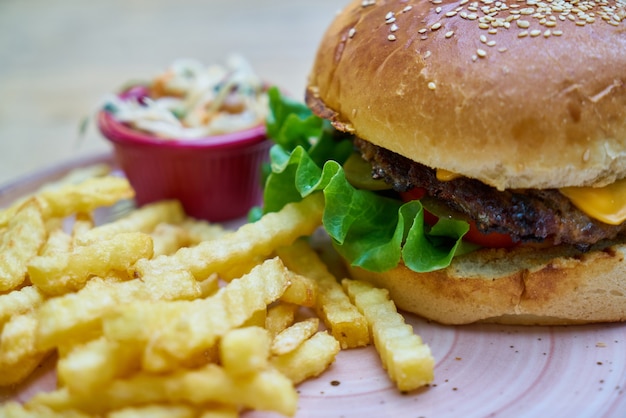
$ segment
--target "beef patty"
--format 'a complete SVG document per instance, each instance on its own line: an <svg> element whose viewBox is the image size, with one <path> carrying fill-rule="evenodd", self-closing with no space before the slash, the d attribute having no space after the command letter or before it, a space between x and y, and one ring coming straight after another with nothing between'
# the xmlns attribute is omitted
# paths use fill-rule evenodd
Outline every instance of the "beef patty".
<svg viewBox="0 0 626 418"><path fill-rule="evenodd" d="M404 192L416 187L425 189L427 195L444 203L449 208L462 214L475 222L479 230L486 233L495 232L510 234L515 242L542 242L549 240L555 244L572 244L585 251L593 244L604 239L612 239L626 232L626 222L616 226L603 223L589 217L578 209L556 189L525 189L500 191L477 180L464 177L460 177L449 181L439 181L436 177L436 171L400 155L357 138L354 143L360 151L364 159L372 164L374 177L383 179L399 192Z"/></svg>

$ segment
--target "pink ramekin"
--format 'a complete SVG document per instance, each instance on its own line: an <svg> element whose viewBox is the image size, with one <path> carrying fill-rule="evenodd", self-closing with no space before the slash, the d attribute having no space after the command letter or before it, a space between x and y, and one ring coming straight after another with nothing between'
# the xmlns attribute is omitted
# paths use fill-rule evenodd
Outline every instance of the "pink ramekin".
<svg viewBox="0 0 626 418"><path fill-rule="evenodd" d="M113 145L116 160L135 190L135 200L138 205L165 199L179 199L189 216L214 222L232 220L246 215L250 208L262 202L262 164L268 161L268 152L273 142L266 137L265 125L260 125L246 130L198 139L186 140L164 140L144 132L136 130L117 120L109 113L103 110L98 113L97 121L100 131Z"/></svg>

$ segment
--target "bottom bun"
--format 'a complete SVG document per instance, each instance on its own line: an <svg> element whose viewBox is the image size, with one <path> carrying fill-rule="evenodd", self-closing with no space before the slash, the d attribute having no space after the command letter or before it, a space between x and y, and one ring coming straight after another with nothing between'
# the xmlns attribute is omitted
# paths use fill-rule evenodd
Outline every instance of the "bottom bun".
<svg viewBox="0 0 626 418"><path fill-rule="evenodd" d="M498 249L484 249L455 258L452 264L444 270L426 273L415 273L403 265L382 273L375 273L352 267L350 271L353 277L371 282L377 286L387 288L396 305L401 309L444 324L465 324L477 322L529 325L555 325L626 321L626 244L611 242L582 253L571 247L560 247L543 248L524 246L512 250Z"/></svg>

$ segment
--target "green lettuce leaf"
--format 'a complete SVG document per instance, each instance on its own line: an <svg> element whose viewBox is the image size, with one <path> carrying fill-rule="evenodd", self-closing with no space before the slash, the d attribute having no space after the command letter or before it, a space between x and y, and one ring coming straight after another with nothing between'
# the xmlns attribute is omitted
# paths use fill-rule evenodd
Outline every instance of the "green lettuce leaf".
<svg viewBox="0 0 626 418"><path fill-rule="evenodd" d="M474 249L460 240L470 227L466 222L443 218L431 228L424 223L423 206L419 201L404 202L373 191L356 189L346 179L342 166L353 150L351 138L342 137L324 120L316 116L304 105L281 95L277 89L271 88L269 92L271 112L267 122L268 134L276 143L270 152L272 170L266 181L264 192L264 212L279 211L286 203L298 201L314 192L324 192L325 202L323 225L339 253L353 265L372 271L380 272L392 269L402 262L411 269L421 273L447 267L454 256Z"/></svg>

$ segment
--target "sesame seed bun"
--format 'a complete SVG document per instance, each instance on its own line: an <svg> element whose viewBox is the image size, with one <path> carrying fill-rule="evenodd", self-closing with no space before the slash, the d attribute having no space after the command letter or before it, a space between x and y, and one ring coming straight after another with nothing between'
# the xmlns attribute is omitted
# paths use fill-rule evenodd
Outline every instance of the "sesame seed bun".
<svg viewBox="0 0 626 418"><path fill-rule="evenodd" d="M525 2L483 2L438 0L397 2L356 0L340 12L322 39L307 87L307 103L316 113L333 121L337 127L430 167L444 169L479 180L500 190L512 188L555 188L567 186L605 185L626 176L626 10L624 4L609 0L610 9L584 1L573 4L567 1L552 1L547 8Z"/></svg>
<svg viewBox="0 0 626 418"><path fill-rule="evenodd" d="M316 114L333 122L335 127L429 167L446 170L478 180L498 189L549 189L570 186L604 186L626 177L626 7L623 2L608 0L604 6L586 1L555 0L542 6L533 1L413 0L404 1L356 0L338 14L323 37L310 75L305 101ZM623 234L616 240L596 244L589 252L579 252L573 245L547 246L522 245L507 249L482 249L453 259L449 268L427 273L416 273L402 265L382 274L351 267L353 276L387 288L400 308L446 324L462 324L480 321L520 324L566 324L626 320L626 247Z"/></svg>

